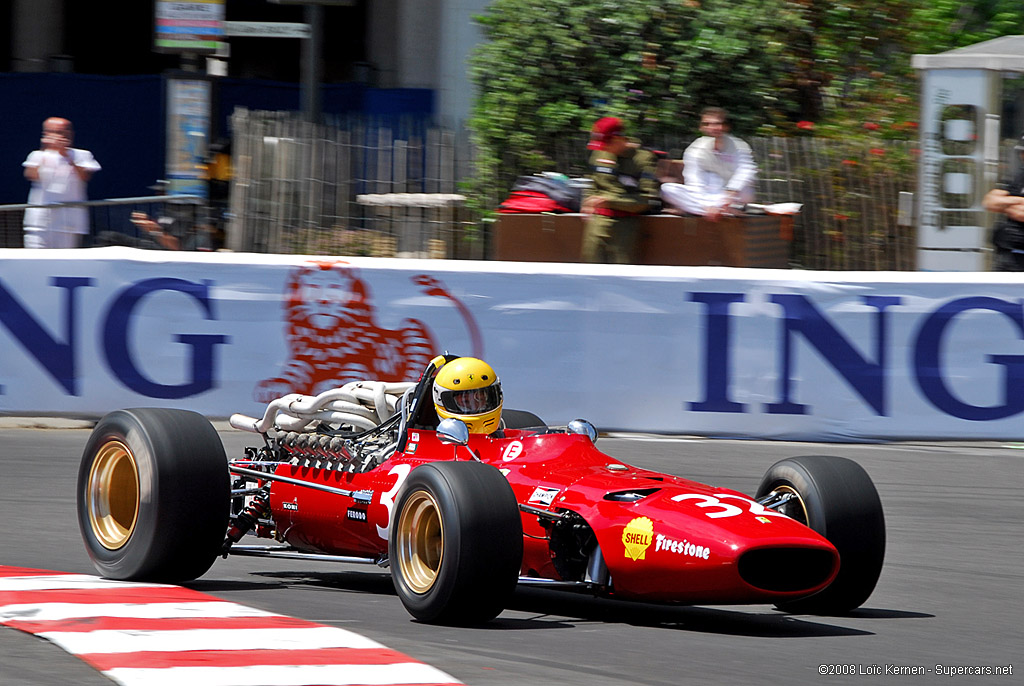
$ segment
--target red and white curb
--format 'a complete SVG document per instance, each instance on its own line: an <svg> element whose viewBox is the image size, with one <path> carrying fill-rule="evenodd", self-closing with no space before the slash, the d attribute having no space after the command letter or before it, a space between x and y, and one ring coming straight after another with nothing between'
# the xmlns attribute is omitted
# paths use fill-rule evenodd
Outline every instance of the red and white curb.
<svg viewBox="0 0 1024 686"><path fill-rule="evenodd" d="M178 586L113 581L94 576L0 566L0 623L51 641L123 686L307 686L419 684L437 686L462 683L443 672L350 631L251 608Z"/></svg>

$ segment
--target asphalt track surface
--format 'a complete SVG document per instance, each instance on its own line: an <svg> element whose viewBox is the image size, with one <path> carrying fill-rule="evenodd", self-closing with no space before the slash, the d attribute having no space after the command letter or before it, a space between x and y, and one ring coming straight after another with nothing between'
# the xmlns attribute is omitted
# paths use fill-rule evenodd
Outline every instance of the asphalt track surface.
<svg viewBox="0 0 1024 686"><path fill-rule="evenodd" d="M602 437L600 448L630 463L753 494L764 471L778 459L800 454L837 454L857 460L871 475L880 491L888 526L888 553L878 588L863 608L846 618L787 615L768 606L668 607L609 601L549 591L518 589L511 607L483 629L435 627L412 621L395 596L387 572L371 567L244 558L223 559L191 587L235 602L352 630L443 670L472 686L539 684L578 685L760 683L813 684L874 683L1020 683L1024 669L1024 562L1021 543L1024 520L1024 444L946 444L830 445L799 443ZM81 542L75 515L75 479L87 430L0 429L0 564L95 574ZM0 684L21 686L110 685L103 676L49 642L0 626ZM943 676L935 666L1012 666L1012 676ZM238 456L254 436L230 431L221 433L230 456ZM930 669L921 676L886 675L892 666ZM820 674L854 670L854 675Z"/></svg>

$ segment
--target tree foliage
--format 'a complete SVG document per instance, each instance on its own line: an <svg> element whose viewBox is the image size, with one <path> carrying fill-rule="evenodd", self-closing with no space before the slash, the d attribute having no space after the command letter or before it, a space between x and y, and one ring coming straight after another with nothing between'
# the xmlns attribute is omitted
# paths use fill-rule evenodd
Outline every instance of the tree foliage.
<svg viewBox="0 0 1024 686"><path fill-rule="evenodd" d="M1024 4L1017 0L932 0L915 9L912 19L910 39L920 53L934 53L971 45L998 37L1024 33Z"/></svg>
<svg viewBox="0 0 1024 686"><path fill-rule="evenodd" d="M610 114L625 119L631 132L644 138L692 129L701 107L713 102L729 107L738 130L751 131L768 120L765 104L776 98L771 89L785 67L784 44L779 37L796 17L789 3L777 0L733 4L718 0L669 2L641 0L623 4L613 0L496 0L481 20L486 39L473 59L471 74L479 94L471 124L481 155L479 184L491 185L499 167L516 174L551 168L551 154L568 138L586 131L596 118Z"/></svg>
<svg viewBox="0 0 1024 686"><path fill-rule="evenodd" d="M912 138L918 87L909 57L916 52L936 52L1024 30L1024 4L1017 0L636 0L494 0L480 20L485 38L472 60L471 75L479 93L470 124L480 153L476 190L503 192L514 176L553 168L555 151L569 142L578 145L593 121L604 115L623 117L632 133L648 141L695 132L700 109L710 104L728 108L738 133L843 135L854 129L873 137Z"/></svg>

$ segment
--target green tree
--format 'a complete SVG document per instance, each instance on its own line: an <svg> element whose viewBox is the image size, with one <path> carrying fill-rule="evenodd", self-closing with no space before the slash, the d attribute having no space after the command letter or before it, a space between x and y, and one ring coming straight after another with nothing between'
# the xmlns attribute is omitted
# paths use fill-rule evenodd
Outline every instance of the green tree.
<svg viewBox="0 0 1024 686"><path fill-rule="evenodd" d="M744 2L636 0L627 4L611 0L495 0L480 20L486 39L472 60L471 75L479 93L471 123L480 160L475 187L492 201L518 175L553 168L553 153L570 143L581 147L587 130L597 117L609 115L625 118L632 133L648 140L694 130L700 107L713 103L730 109L737 131L750 132L771 120L779 99L773 88L789 65L784 36L792 23L801 21L797 8L784 0L757 0Z"/></svg>
<svg viewBox="0 0 1024 686"><path fill-rule="evenodd" d="M938 52L1007 34L1024 32L1024 3L1015 0L635 0L494 0L480 21L485 38L472 60L471 75L479 93L470 125L480 155L473 191L480 205L490 207L518 175L552 169L567 145L582 150L587 130L596 118L607 115L625 118L632 133L649 142L693 134L701 107L715 104L729 109L739 134L822 135L871 143L884 138L914 139L917 114L918 77L910 65L912 54Z"/></svg>
<svg viewBox="0 0 1024 686"><path fill-rule="evenodd" d="M921 4L914 11L910 25L913 29L909 37L918 52L929 54L967 46L1002 36L1024 33L1024 5L1018 0L932 0Z"/></svg>

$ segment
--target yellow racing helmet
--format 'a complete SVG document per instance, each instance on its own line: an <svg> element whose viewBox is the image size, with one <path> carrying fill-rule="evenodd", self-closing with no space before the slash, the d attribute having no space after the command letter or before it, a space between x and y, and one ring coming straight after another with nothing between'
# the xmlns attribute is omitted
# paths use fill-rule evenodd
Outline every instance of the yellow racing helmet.
<svg viewBox="0 0 1024 686"><path fill-rule="evenodd" d="M433 384L433 401L439 418L454 418L466 423L471 433L490 434L499 428L503 398L499 378L492 368L485 361L470 357L459 357L445 364L436 375Z"/></svg>

